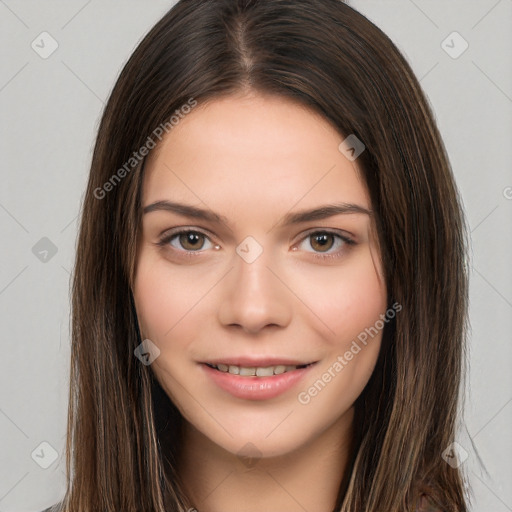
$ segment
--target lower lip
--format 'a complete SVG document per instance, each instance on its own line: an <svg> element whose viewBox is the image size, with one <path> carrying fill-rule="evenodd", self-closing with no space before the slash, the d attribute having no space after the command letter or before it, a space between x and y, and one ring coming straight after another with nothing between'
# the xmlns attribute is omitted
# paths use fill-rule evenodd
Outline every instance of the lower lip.
<svg viewBox="0 0 512 512"><path fill-rule="evenodd" d="M245 376L234 375L228 372L222 372L211 367L205 364L201 364L206 374L222 389L228 392L232 395L238 398L250 400L267 400L278 396L293 388L309 371L313 367L315 362L307 367L286 372L282 374L267 377Z"/></svg>

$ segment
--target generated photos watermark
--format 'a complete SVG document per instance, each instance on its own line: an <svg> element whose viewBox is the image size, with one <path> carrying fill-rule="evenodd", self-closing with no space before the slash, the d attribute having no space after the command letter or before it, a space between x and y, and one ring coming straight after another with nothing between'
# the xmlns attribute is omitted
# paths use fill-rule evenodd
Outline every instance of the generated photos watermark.
<svg viewBox="0 0 512 512"><path fill-rule="evenodd" d="M134 351L134 355L141 361L143 365L148 366L152 364L156 358L158 358L160 354L160 350L156 344L149 339L145 339L136 347Z"/></svg>
<svg viewBox="0 0 512 512"><path fill-rule="evenodd" d="M189 114L198 103L195 99L191 98L186 103L176 110L169 120L159 125L148 137L144 144L138 150L133 152L132 156L100 187L95 188L93 192L95 198L100 200L105 198L108 192L110 192L148 155L150 151L156 147L157 141L161 141L163 136L168 133L188 114Z"/></svg>
<svg viewBox="0 0 512 512"><path fill-rule="evenodd" d="M324 389L349 363L367 344L369 340L373 339L385 326L391 320L402 310L402 305L396 302L381 315L380 318L375 322L373 326L366 328L358 334L357 338L353 340L349 349L342 355L338 355L336 359L322 375L306 390L299 393L297 398L300 404L306 405Z"/></svg>

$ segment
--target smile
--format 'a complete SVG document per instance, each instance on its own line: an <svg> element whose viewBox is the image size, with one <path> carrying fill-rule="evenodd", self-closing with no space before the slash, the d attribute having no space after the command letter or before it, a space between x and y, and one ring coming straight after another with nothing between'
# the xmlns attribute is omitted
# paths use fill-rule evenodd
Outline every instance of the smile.
<svg viewBox="0 0 512 512"><path fill-rule="evenodd" d="M200 365L210 382L223 392L240 399L257 401L275 398L297 387L317 362L306 364L277 364L271 365L265 362L265 366L250 366L214 362Z"/></svg>
<svg viewBox="0 0 512 512"><path fill-rule="evenodd" d="M210 367L224 373L228 373L245 377L267 377L275 375L280 375L295 370L305 368L313 363L302 365L281 365L261 367L249 367L233 365L230 365L219 363L215 365L206 363Z"/></svg>

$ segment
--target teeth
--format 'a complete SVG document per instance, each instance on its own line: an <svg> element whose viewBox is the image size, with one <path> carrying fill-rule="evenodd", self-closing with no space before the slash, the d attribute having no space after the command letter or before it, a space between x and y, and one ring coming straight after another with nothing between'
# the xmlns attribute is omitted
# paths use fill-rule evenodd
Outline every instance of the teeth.
<svg viewBox="0 0 512 512"><path fill-rule="evenodd" d="M260 377L265 376L272 376L274 373L274 368L272 367L264 367L260 368L257 368L256 372L256 376Z"/></svg>
<svg viewBox="0 0 512 512"><path fill-rule="evenodd" d="M274 375L278 375L304 367L308 365L281 365L265 367L241 367L233 365L228 365L220 363L218 365L210 365L223 373L229 372L230 374L244 376L252 376L265 377Z"/></svg>
<svg viewBox="0 0 512 512"><path fill-rule="evenodd" d="M240 373L240 369L239 367L230 365L229 368L229 373L237 375ZM218 366L217 368L220 370L220 369Z"/></svg>
<svg viewBox="0 0 512 512"><path fill-rule="evenodd" d="M252 367L240 367L240 369L239 374L242 376L255 376L256 374L256 368Z"/></svg>

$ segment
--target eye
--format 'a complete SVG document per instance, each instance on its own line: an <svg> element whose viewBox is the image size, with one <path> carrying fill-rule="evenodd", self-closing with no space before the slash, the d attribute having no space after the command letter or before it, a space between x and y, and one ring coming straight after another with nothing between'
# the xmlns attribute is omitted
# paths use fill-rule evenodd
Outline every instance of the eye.
<svg viewBox="0 0 512 512"><path fill-rule="evenodd" d="M182 252L197 252L215 247L206 234L196 230L183 229L179 231L169 232L162 237L158 243L161 246L166 246L170 245L172 248Z"/></svg>
<svg viewBox="0 0 512 512"><path fill-rule="evenodd" d="M340 257L348 247L357 243L347 236L342 234L326 230L318 230L310 232L297 245L293 247L294 251L298 249L313 253L314 257L326 259ZM166 232L156 244L163 248L168 248L184 256L188 256L193 257L208 249L214 249L218 250L221 247L212 243L209 236L201 231L194 229L185 229L181 228Z"/></svg>
<svg viewBox="0 0 512 512"><path fill-rule="evenodd" d="M323 231L314 231L306 235L297 247L308 252L313 252L316 257L324 258L335 257L339 257L346 247L346 246L355 245L355 241L344 235L329 231L321 230ZM311 250L306 249L308 245ZM304 244L306 244L306 248L303 248Z"/></svg>

